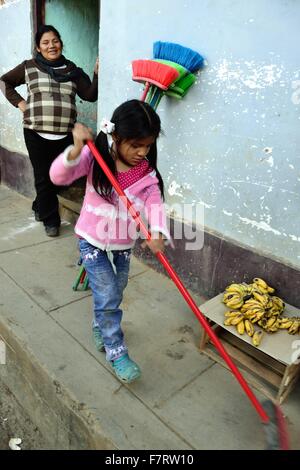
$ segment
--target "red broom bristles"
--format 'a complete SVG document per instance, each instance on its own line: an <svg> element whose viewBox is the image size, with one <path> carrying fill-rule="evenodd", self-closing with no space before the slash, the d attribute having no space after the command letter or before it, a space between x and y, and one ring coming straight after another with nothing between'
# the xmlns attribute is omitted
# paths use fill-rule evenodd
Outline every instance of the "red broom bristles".
<svg viewBox="0 0 300 470"><path fill-rule="evenodd" d="M133 73L132 78L134 81L143 82L147 82L152 84L163 90L167 90L171 84L177 79L179 75L178 71L168 65L151 60L133 60L132 63L132 69Z"/></svg>

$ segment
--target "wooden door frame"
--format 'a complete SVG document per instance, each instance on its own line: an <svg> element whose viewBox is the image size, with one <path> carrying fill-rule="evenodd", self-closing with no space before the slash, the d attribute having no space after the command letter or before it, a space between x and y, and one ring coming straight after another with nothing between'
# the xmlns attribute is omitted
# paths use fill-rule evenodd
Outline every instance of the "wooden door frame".
<svg viewBox="0 0 300 470"><path fill-rule="evenodd" d="M33 3L33 20L34 34L35 34L39 26L45 23L45 0L34 0Z"/></svg>

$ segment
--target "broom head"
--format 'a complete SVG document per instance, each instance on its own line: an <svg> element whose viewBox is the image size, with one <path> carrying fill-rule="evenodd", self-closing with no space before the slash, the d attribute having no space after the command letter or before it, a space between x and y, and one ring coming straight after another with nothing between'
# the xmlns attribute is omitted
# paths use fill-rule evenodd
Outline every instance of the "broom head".
<svg viewBox="0 0 300 470"><path fill-rule="evenodd" d="M169 60L177 63L181 65L187 69L191 72L194 72L198 70L202 67L204 62L204 58L197 52L191 49L175 43L156 41L153 46L153 57L155 58Z"/></svg>
<svg viewBox="0 0 300 470"><path fill-rule="evenodd" d="M267 443L266 450L290 450L289 441L288 435L287 424L284 417L282 412L278 405L270 400L265 400L263 403L263 407L269 417L269 422L264 424L265 430L266 439Z"/></svg>
<svg viewBox="0 0 300 470"><path fill-rule="evenodd" d="M186 94L190 88L195 82L196 78L194 74L188 74L180 79L165 92L166 95L172 97L179 99L182 99Z"/></svg>
<svg viewBox="0 0 300 470"><path fill-rule="evenodd" d="M176 82L173 87L172 85L172 90L181 94L184 96L186 93L195 82L196 80L196 76L193 74L191 73L187 75L176 81Z"/></svg>
<svg viewBox="0 0 300 470"><path fill-rule="evenodd" d="M167 90L171 84L179 77L179 72L174 68L162 63L146 59L148 60L136 60L132 61L132 80L140 82L148 82L154 85L163 90Z"/></svg>
<svg viewBox="0 0 300 470"><path fill-rule="evenodd" d="M165 94L166 96L174 98L178 100L181 100L183 98L182 94L178 93L179 92L174 91L171 89L170 89L165 92Z"/></svg>
<svg viewBox="0 0 300 470"><path fill-rule="evenodd" d="M153 59L157 62L159 62L169 66L172 67L178 71L179 75L177 79L171 84L171 87L173 87L175 83L183 77L188 74L189 74L189 70L184 67L181 65L175 62L169 61L171 60L157 59Z"/></svg>

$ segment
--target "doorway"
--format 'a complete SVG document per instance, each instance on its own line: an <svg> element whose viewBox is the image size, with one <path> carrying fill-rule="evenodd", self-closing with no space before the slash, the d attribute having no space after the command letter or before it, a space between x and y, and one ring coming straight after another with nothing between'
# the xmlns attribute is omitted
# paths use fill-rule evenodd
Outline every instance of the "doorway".
<svg viewBox="0 0 300 470"><path fill-rule="evenodd" d="M95 62L98 55L99 23L99 0L71 0L45 0L44 5L44 23L53 25L60 32L64 45L63 53L66 58L74 62L77 66L82 68L89 76L92 80ZM81 100L77 95L76 102L78 115L77 120L92 128L96 133L97 125L97 103L91 103Z"/></svg>

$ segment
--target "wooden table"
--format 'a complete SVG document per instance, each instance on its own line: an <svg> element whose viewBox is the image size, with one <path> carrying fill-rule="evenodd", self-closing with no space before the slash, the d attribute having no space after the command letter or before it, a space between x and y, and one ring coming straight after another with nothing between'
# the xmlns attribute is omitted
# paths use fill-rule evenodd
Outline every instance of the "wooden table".
<svg viewBox="0 0 300 470"><path fill-rule="evenodd" d="M240 336L234 326L225 326L223 323L225 318L224 314L228 309L222 301L223 293L202 304L199 308L205 316L223 344L226 350L238 366L250 373L250 380L247 376L248 381L268 397L279 402L281 404L289 394L296 382L300 374L300 334L292 335L288 334L286 330L279 330L273 334L265 332L260 345L257 349L252 343L252 339L246 333ZM200 350L219 363L228 367L211 342L209 337L203 329L200 344ZM285 305L284 316L299 316L299 310L288 304ZM275 395L266 387L266 383L271 384L276 391Z"/></svg>

